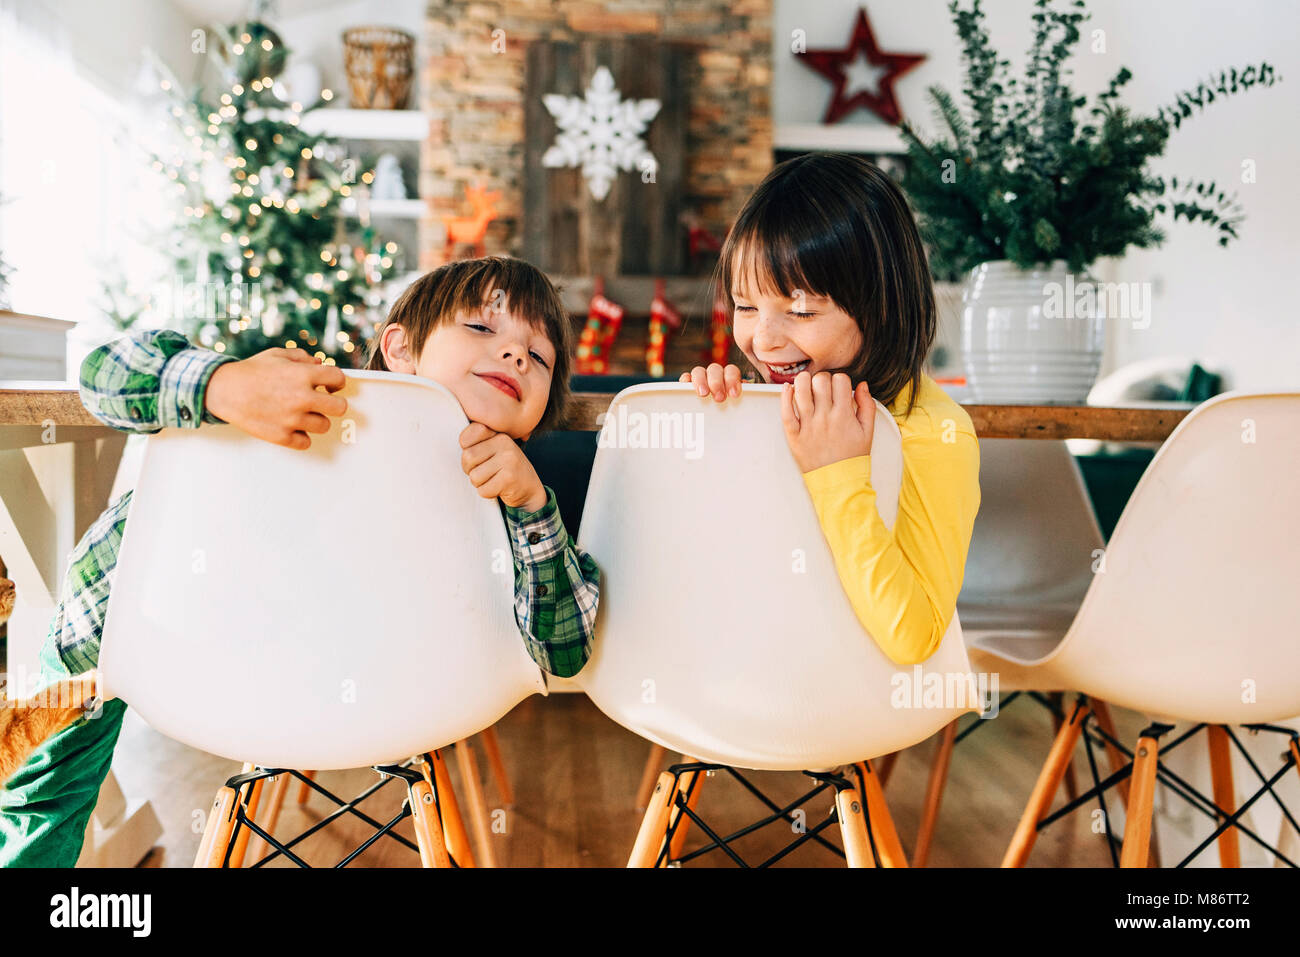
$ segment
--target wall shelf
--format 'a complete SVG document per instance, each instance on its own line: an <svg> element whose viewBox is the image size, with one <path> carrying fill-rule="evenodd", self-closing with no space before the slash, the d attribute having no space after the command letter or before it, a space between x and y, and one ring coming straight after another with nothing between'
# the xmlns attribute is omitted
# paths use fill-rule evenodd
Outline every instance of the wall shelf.
<svg viewBox="0 0 1300 957"><path fill-rule="evenodd" d="M419 110L384 110L329 108L320 108L303 114L300 127L309 133L342 139L405 141L423 141L428 133L428 116Z"/></svg>
<svg viewBox="0 0 1300 957"><path fill-rule="evenodd" d="M427 205L423 199L413 198L396 200L380 200L370 199L369 204L369 214L372 219L403 219L418 220L427 213ZM342 200L341 209L345 215L352 217L358 216L356 197L350 196Z"/></svg>
<svg viewBox="0 0 1300 957"><path fill-rule="evenodd" d="M793 150L829 150L862 153L906 153L906 146L897 128L883 124L841 124L828 125L816 124L780 124L774 128L774 148Z"/></svg>

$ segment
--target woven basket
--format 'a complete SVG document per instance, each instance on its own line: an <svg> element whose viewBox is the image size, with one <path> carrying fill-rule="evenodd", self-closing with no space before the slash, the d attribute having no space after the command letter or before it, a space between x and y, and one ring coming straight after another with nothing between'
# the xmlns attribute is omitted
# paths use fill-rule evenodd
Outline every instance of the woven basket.
<svg viewBox="0 0 1300 957"><path fill-rule="evenodd" d="M414 37L406 32L388 27L365 26L346 30L343 34L345 67L350 87L352 107L366 109L402 109L406 107L413 75Z"/></svg>

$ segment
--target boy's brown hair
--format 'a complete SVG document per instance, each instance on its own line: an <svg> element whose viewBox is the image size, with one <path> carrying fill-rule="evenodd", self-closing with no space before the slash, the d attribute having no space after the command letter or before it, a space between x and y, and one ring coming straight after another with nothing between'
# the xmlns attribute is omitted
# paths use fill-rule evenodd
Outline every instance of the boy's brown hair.
<svg viewBox="0 0 1300 957"><path fill-rule="evenodd" d="M414 360L418 360L431 331L452 320L461 311L476 313L485 306L500 304L535 328L542 327L555 350L548 403L533 435L561 427L566 419L570 394L569 378L573 351L573 330L556 288L542 271L524 260L499 255L446 263L416 280L395 301L386 320L377 327L369 345L364 368L369 370L388 371L380 345L383 332L393 324L404 327Z"/></svg>
<svg viewBox="0 0 1300 957"><path fill-rule="evenodd" d="M925 359L936 335L936 313L932 280L920 234L903 192L883 170L862 158L843 153L812 153L785 161L773 168L746 202L724 244L714 279L730 313L734 313L733 284L738 267L754 273L761 288L773 286L787 299L798 289L828 297L857 321L863 335L860 348L847 367L838 370L849 374L854 385L865 380L873 397L889 407L900 394L908 396L904 416L912 411L916 392Z"/></svg>

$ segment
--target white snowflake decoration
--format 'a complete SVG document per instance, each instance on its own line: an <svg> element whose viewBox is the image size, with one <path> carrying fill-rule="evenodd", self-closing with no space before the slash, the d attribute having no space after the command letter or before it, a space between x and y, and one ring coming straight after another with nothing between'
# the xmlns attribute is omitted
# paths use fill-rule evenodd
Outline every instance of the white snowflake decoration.
<svg viewBox="0 0 1300 957"><path fill-rule="evenodd" d="M600 201L606 197L618 170L654 171L658 163L641 136L660 109L661 103L656 99L623 100L608 69L602 66L597 69L583 98L549 94L543 96L543 102L556 121L558 130L555 142L542 157L543 165L551 168L580 166L593 196Z"/></svg>

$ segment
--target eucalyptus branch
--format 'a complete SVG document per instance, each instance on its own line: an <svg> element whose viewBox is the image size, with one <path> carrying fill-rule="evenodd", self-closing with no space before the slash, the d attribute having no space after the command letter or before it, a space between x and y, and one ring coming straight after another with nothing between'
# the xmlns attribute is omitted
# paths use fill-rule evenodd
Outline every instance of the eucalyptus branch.
<svg viewBox="0 0 1300 957"><path fill-rule="evenodd" d="M1179 128L1183 120L1190 118L1194 110L1202 110L1216 100L1216 92L1224 98L1249 89L1253 86L1271 87L1282 79L1270 64L1263 61L1258 69L1253 65L1246 67L1239 75L1235 66L1228 71L1220 71L1217 77L1212 77L1209 84L1199 83L1194 91L1182 91L1177 94L1173 105L1161 107L1157 114L1162 120L1172 123L1175 129Z"/></svg>

